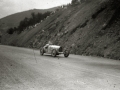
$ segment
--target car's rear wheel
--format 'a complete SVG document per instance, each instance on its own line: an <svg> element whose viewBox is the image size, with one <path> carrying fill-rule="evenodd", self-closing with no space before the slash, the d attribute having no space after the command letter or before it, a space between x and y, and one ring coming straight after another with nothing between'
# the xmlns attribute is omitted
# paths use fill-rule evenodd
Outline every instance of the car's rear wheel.
<svg viewBox="0 0 120 90"><path fill-rule="evenodd" d="M43 55L44 53L44 49L42 47L40 50L40 55Z"/></svg>
<svg viewBox="0 0 120 90"><path fill-rule="evenodd" d="M70 51L66 50L64 52L64 57L68 57L69 56L69 52Z"/></svg>
<svg viewBox="0 0 120 90"><path fill-rule="evenodd" d="M53 52L50 54L54 57L56 57L57 53L55 49L51 51Z"/></svg>

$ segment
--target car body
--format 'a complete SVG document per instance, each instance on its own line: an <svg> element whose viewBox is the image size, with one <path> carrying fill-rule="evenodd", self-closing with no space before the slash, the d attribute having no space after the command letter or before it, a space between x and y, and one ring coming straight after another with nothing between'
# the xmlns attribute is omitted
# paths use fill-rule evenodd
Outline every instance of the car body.
<svg viewBox="0 0 120 90"><path fill-rule="evenodd" d="M54 58L56 55L63 54L64 54L65 57L68 57L69 55L69 50L67 49L62 50L64 49L60 46L56 45L55 45L46 44L45 46L40 49L40 54L43 55L44 53L51 54Z"/></svg>

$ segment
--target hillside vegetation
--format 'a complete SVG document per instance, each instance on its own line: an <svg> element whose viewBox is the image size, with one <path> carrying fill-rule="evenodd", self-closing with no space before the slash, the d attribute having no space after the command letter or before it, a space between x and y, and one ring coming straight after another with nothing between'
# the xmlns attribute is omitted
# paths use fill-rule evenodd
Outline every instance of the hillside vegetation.
<svg viewBox="0 0 120 90"><path fill-rule="evenodd" d="M53 11L57 9L58 8L60 7L54 7L56 8L44 9L34 9L26 11L13 14L9 16L5 17L1 19L0 20L0 32L4 33L7 29L17 27L19 25L20 21L24 19L25 17L30 18L31 17L31 13L36 13L34 14L40 13L44 13L48 11Z"/></svg>
<svg viewBox="0 0 120 90"><path fill-rule="evenodd" d="M12 35L6 34L2 36L2 44L15 45L15 46L32 47L39 48L43 46L50 41L54 44L60 45L71 49L71 53L82 55L97 56L115 59L119 59L120 61L120 0L85 0L82 3L74 5L70 5L61 9L50 16L42 22L36 27L32 29L26 30L24 31L20 34L13 33Z"/></svg>

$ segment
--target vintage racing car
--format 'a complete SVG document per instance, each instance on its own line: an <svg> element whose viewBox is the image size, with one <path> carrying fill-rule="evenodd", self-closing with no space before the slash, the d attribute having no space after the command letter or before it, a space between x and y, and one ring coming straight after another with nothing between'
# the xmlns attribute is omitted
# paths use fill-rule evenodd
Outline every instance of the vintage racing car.
<svg viewBox="0 0 120 90"><path fill-rule="evenodd" d="M69 55L69 50L67 49L62 50L64 49L60 46L56 45L54 45L46 44L45 46L40 49L40 54L43 55L45 53L50 54L54 57L56 57L56 55L63 54L64 54L64 57L68 57Z"/></svg>

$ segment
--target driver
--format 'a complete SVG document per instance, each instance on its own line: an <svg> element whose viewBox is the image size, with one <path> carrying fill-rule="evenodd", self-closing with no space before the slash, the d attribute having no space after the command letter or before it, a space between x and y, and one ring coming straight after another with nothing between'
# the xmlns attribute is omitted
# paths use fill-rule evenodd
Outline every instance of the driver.
<svg viewBox="0 0 120 90"><path fill-rule="evenodd" d="M50 45L48 44L46 44L45 47L46 48Z"/></svg>
<svg viewBox="0 0 120 90"><path fill-rule="evenodd" d="M48 44L45 45L44 48L45 46L45 51L47 51L50 44L51 46L52 44L51 40L50 42L49 40Z"/></svg>
<svg viewBox="0 0 120 90"><path fill-rule="evenodd" d="M50 41L47 43L50 45L52 45L52 42Z"/></svg>

